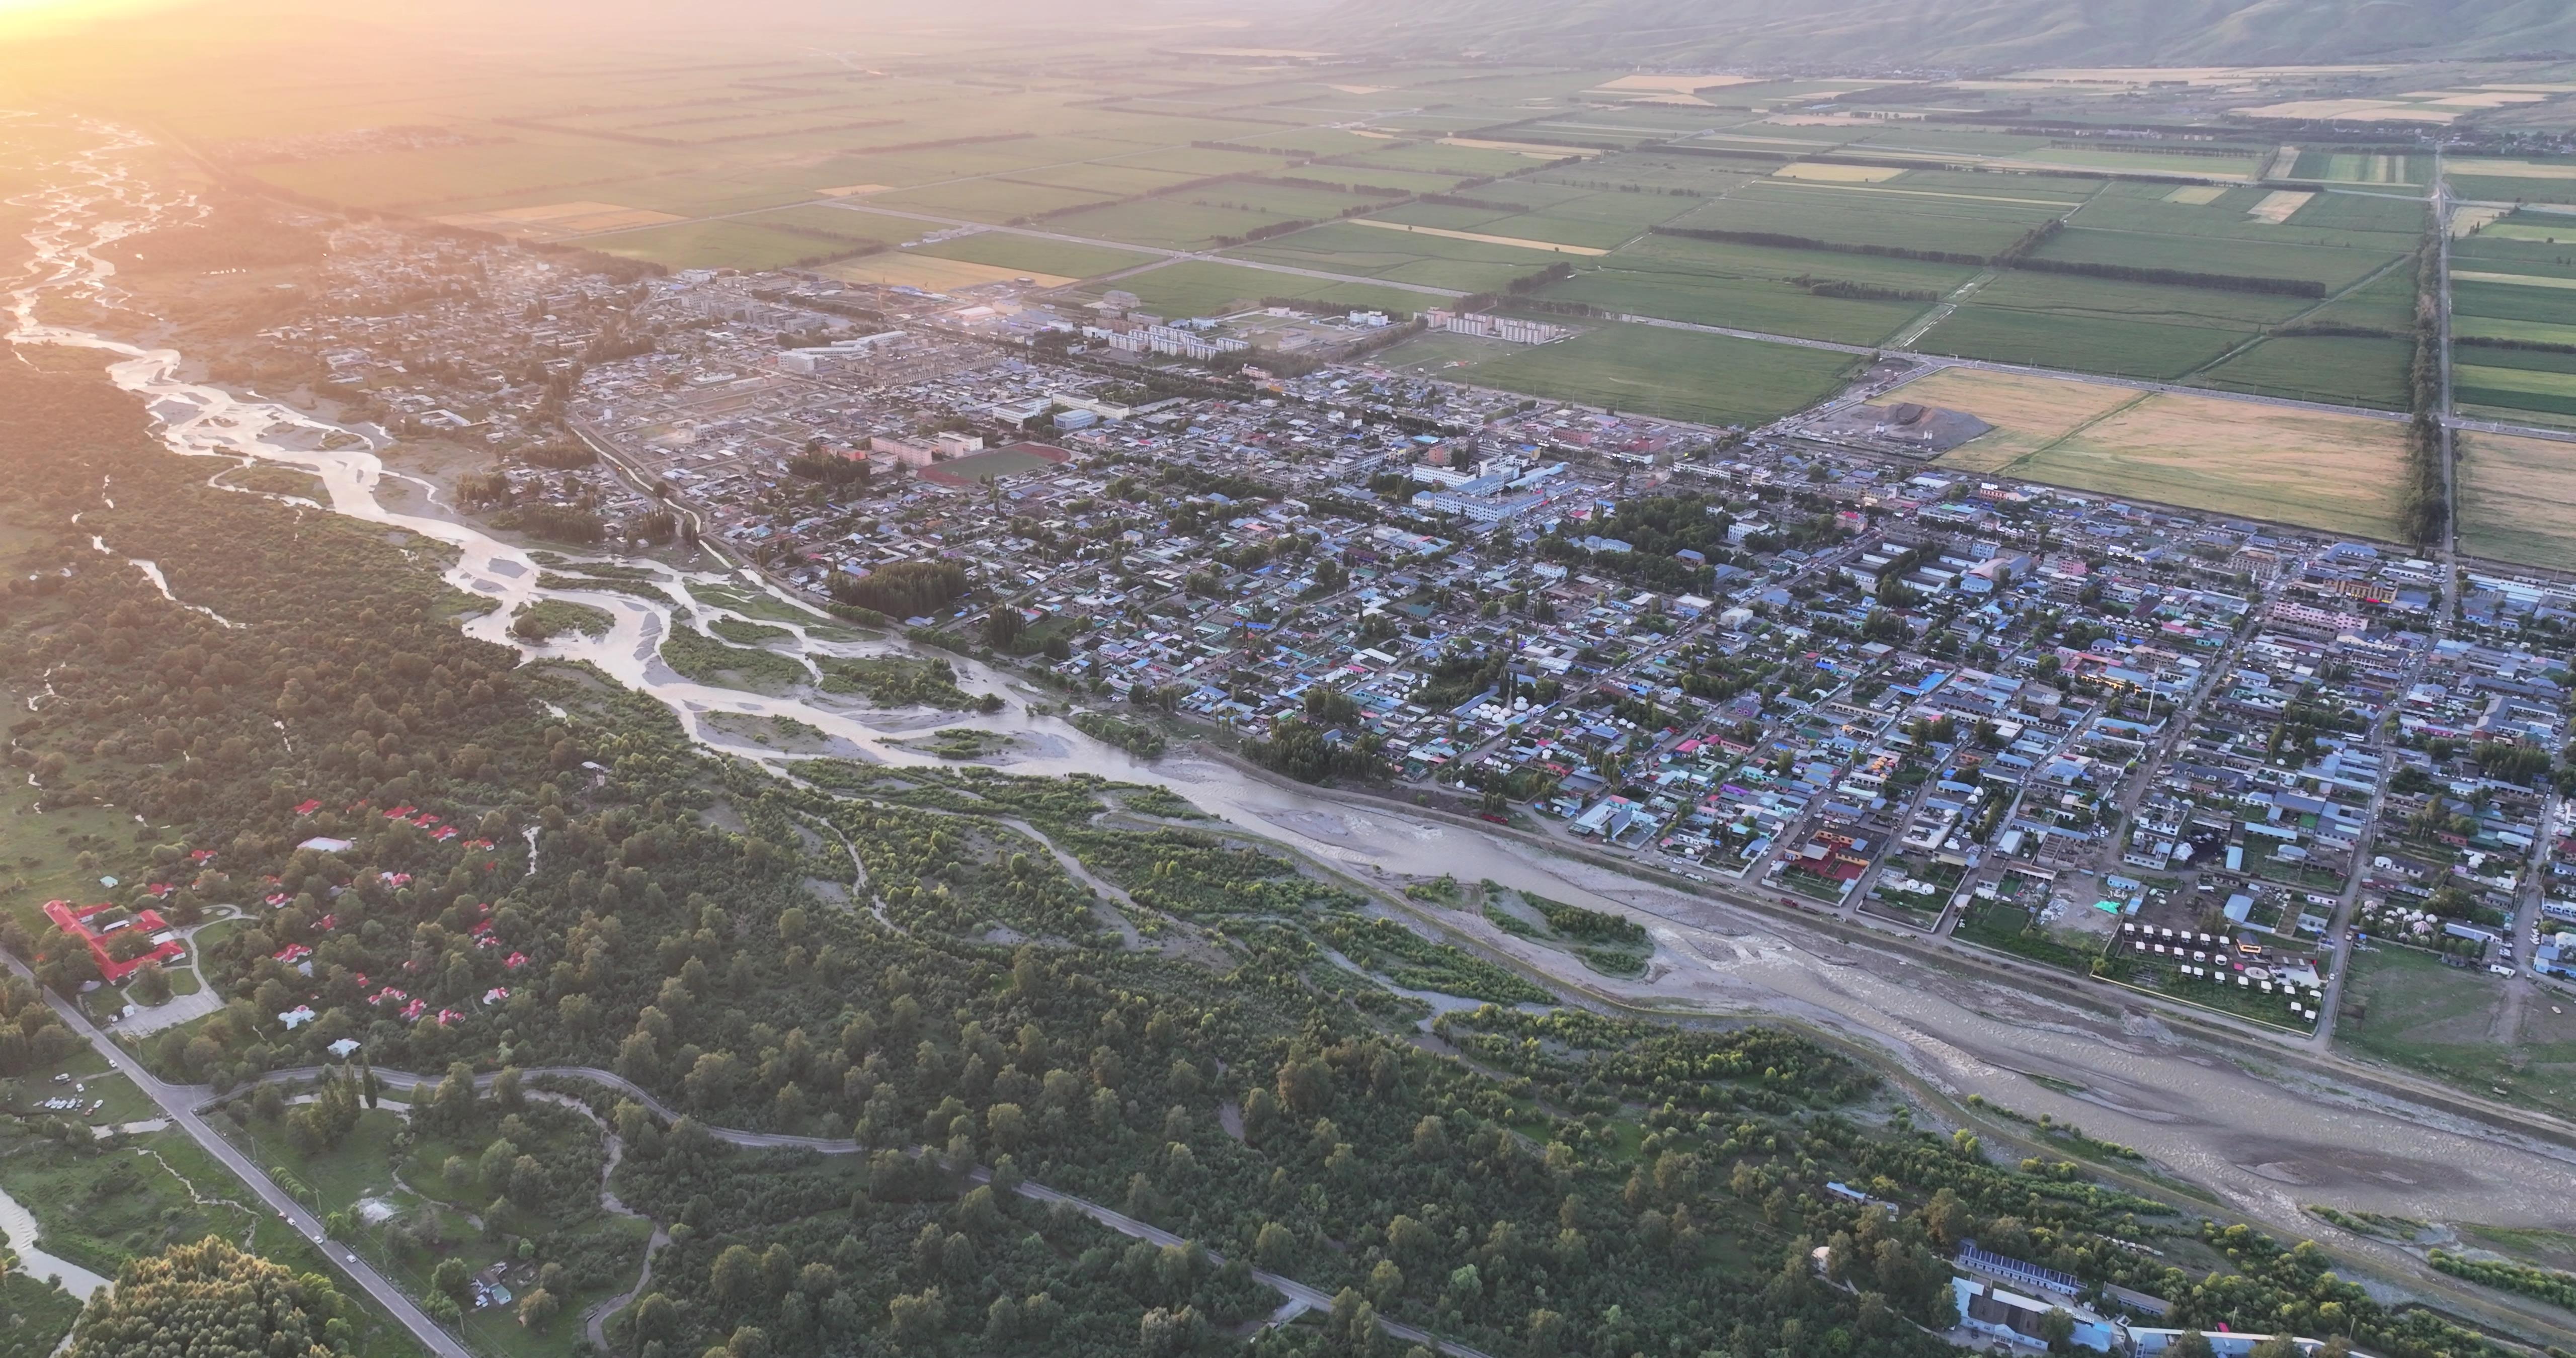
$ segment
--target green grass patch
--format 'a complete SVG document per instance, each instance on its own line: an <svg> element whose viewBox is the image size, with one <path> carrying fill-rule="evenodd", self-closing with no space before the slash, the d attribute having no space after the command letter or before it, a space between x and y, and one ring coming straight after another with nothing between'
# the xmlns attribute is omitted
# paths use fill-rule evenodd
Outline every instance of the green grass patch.
<svg viewBox="0 0 2576 1358"><path fill-rule="evenodd" d="M1535 396L1718 425L1757 425L1830 396L1847 379L1855 359L1843 354L1692 332L1612 323L1553 344L1519 348L1453 372L1452 378ZM1397 346L1387 361L1398 361L1406 346Z"/></svg>
<svg viewBox="0 0 2576 1358"><path fill-rule="evenodd" d="M2030 912L2018 906L2000 902L1979 901L1971 903L1954 932L1954 936L1982 946L2071 971L2087 972L2095 953L2068 945L2037 924Z"/></svg>
<svg viewBox="0 0 2576 1358"><path fill-rule="evenodd" d="M2192 384L2221 390L2387 409L2404 409L2409 399L2408 374L2414 346L2409 340L2344 337L2277 336L2265 339L2196 376Z"/></svg>
<svg viewBox="0 0 2576 1358"><path fill-rule="evenodd" d="M826 659L819 661L825 675L821 687L827 693L859 695L880 707L926 706L948 710L964 710L976 702L957 685L954 667L945 659L904 655L889 655L856 659Z"/></svg>
<svg viewBox="0 0 2576 1358"><path fill-rule="evenodd" d="M1117 272L1152 262L1156 255L1002 232L985 232L915 248L914 253L1025 271L1033 275L1085 278Z"/></svg>
<svg viewBox="0 0 2576 1358"><path fill-rule="evenodd" d="M794 634L784 627L726 617L717 617L709 621L708 630L716 636L733 643L750 646L773 640L790 637Z"/></svg>
<svg viewBox="0 0 2576 1358"><path fill-rule="evenodd" d="M574 601L546 599L523 605L513 615L511 627L513 633L527 640L544 641L568 632L591 637L604 636L614 627L614 617L607 610Z"/></svg>
<svg viewBox="0 0 2576 1358"><path fill-rule="evenodd" d="M1450 945L1429 941L1393 920L1336 912L1317 923L1317 938L1363 969L1381 974L1405 989L1433 991L1501 1004L1551 1004L1555 996L1510 971Z"/></svg>
<svg viewBox="0 0 2576 1358"><path fill-rule="evenodd" d="M2009 363L2172 381L2221 355L2245 334L2240 330L2005 309L1973 304L1962 306L1918 341L1916 347L1926 352Z"/></svg>
<svg viewBox="0 0 2576 1358"><path fill-rule="evenodd" d="M2527 1005L2516 1042L2492 1041L2493 1019L2506 983L2479 970L2451 967L2418 950L2383 945L2355 954L2334 1036L2339 1047L2491 1097L2497 1097L2564 1116L2576 1113L2576 1015L2548 1013L2545 1005Z"/></svg>
<svg viewBox="0 0 2576 1358"><path fill-rule="evenodd" d="M702 683L761 692L777 692L807 682L812 676L803 664L788 656L766 650L730 646L684 624L674 623L659 647L662 660L683 677Z"/></svg>

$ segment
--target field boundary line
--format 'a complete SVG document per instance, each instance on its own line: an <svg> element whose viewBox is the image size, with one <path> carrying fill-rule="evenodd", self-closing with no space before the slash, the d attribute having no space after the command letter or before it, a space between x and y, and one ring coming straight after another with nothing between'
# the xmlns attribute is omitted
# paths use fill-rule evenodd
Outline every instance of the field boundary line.
<svg viewBox="0 0 2576 1358"><path fill-rule="evenodd" d="M2013 475L2012 469L2031 462L2098 424L2114 416L2131 410L2153 397L2164 393L2153 391L2139 391L2130 399L2083 419L2058 436L2038 446L1997 471L1997 475ZM2036 478L2023 477L2026 481Z"/></svg>

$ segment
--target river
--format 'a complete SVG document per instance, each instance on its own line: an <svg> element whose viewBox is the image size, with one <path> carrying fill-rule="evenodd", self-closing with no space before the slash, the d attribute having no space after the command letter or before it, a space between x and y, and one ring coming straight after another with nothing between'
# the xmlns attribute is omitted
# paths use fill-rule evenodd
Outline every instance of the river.
<svg viewBox="0 0 2576 1358"><path fill-rule="evenodd" d="M960 682L1022 699L1001 713L939 721L1015 737L1008 768L1032 776L1080 772L1165 787L1217 815L1349 873L1488 878L1571 902L1641 917L1662 945L1646 979L1613 982L1463 915L1451 922L1495 950L1638 1005L1678 1013L1792 1015L1868 1041L1952 1097L1977 1094L2033 1117L2045 1113L2137 1150L2292 1236L2323 1230L2300 1205L2515 1226L2576 1228L2576 1153L2399 1104L2351 1095L2281 1069L2250 1071L2172 1033L2146 1013L2113 1018L1987 979L1549 854L1513 839L1278 785L1184 751L1146 763L1024 705L1054 698L1011 676L959 658ZM761 696L687 681L659 661L656 648L690 582L769 590L749 571L679 570L641 559L670 597L544 590L530 554L454 519L387 510L383 431L332 425L277 401L184 380L181 355L38 321L35 306L47 292L116 296L113 269L90 252L194 207L135 180L117 158L141 139L101 128L110 144L65 162L66 183L46 193L33 275L9 295L19 340L107 350L112 380L144 401L174 453L208 458L213 475L249 459L302 468L323 481L331 510L448 544L459 554L446 579L496 605L466 630L529 656L580 659L670 706L708 746L775 767L789 757L712 726L714 713L793 717L894 766L946 763L898 741L922 725L810 698ZM551 596L607 608L616 621L606 636L523 645L505 630L518 606ZM795 628L806 654L858 656L906 650L902 643L831 640ZM2344 1238L2345 1247L2414 1269L2370 1242Z"/></svg>
<svg viewBox="0 0 2576 1358"><path fill-rule="evenodd" d="M57 1278L69 1294L84 1301L112 1280L35 1247L41 1235L36 1218L22 1205L0 1187L0 1233L5 1233L9 1248L18 1255L17 1271L36 1279Z"/></svg>

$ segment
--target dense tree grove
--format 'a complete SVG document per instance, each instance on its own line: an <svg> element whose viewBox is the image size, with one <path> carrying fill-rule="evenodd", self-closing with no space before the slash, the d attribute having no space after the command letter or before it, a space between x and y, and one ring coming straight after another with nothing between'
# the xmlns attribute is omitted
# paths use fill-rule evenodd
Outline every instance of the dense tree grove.
<svg viewBox="0 0 2576 1358"><path fill-rule="evenodd" d="M10 756L56 804L107 802L149 818L150 861L114 889L128 906L157 886L171 914L238 902L252 913L206 959L227 1008L146 1045L164 1075L231 1085L355 1040L375 1068L447 1073L417 1104L411 1135L455 1146L453 1196L569 1215L595 1195L606 1157L572 1110L475 1092L475 1073L556 1064L614 1069L681 1119L573 1085L624 1143L611 1188L671 1230L648 1294L610 1324L612 1347L629 1358L982 1352L1039 1346L1069 1355L1390 1354L1376 1317L1396 1316L1501 1355L1933 1355L1949 1303L1941 1254L1968 1233L2086 1277L2164 1291L2198 1325L2335 1321L2392 1358L2478 1353L2479 1341L2420 1312L2390 1312L2296 1249L2093 1184L2068 1164L1993 1165L1974 1141L1908 1131L1864 1068L1781 1029L1704 1030L1499 1006L1446 1016L1427 1036L1416 986L1517 1001L1526 982L1361 909L1365 901L1221 830L1121 831L1108 813L1187 814L1168 794L1088 780L810 761L792 783L700 752L665 708L586 671L462 638L430 544L202 484L207 470L149 443L134 405L101 382L0 365L0 513L28 535L0 605L0 681L38 701L11 729ZM274 1316L315 1318L264 1353L327 1351L328 1297L205 1253L161 1266L174 1287L238 1275ZM1135 1244L1011 1191L1023 1176L1199 1241L1173 1250ZM1246 1341L1231 1329L1274 1308L1253 1263L1337 1293L1329 1313ZM1132 922L1186 946L1134 949L1033 829L1143 907ZM327 1145L369 1088L359 1074L288 1117L293 1134ZM858 1156L737 1148L714 1127L857 1139ZM1358 752L1290 721L1273 748L1324 773ZM0 988L0 1011L33 1053L60 1040L30 997ZM87 956L68 938L9 938L67 984ZM602 1281L631 1261L566 1241L548 1259ZM2149 1241L2209 1268L2199 1282L2113 1241ZM926 575L889 613L955 597ZM159 561L180 605L115 554ZM1827 1190L1838 1179L1900 1207L1894 1215ZM318 1015L290 1032L276 1016L301 1003Z"/></svg>
<svg viewBox="0 0 2576 1358"><path fill-rule="evenodd" d="M842 603L867 608L896 619L932 614L966 593L969 587L962 568L953 562L906 561L882 566L864 577L835 576L830 583L831 595Z"/></svg>
<svg viewBox="0 0 2576 1358"><path fill-rule="evenodd" d="M127 1358L150 1354L185 1354L192 1358L330 1358L350 1352L355 1330L344 1313L350 1305L321 1275L299 1275L211 1236L200 1242L129 1262L111 1289L97 1294L80 1318L69 1347L70 1358Z"/></svg>

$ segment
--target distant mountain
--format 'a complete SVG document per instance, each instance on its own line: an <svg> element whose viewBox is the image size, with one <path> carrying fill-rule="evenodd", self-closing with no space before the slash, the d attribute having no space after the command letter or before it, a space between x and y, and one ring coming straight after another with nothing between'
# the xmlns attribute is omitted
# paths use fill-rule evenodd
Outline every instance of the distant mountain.
<svg viewBox="0 0 2576 1358"><path fill-rule="evenodd" d="M2488 58L2576 52L2576 7L2565 0L1343 0L1300 28L1307 44L1415 56L1481 55L1508 59L1685 65L1996 69L2038 65L2227 65Z"/></svg>

